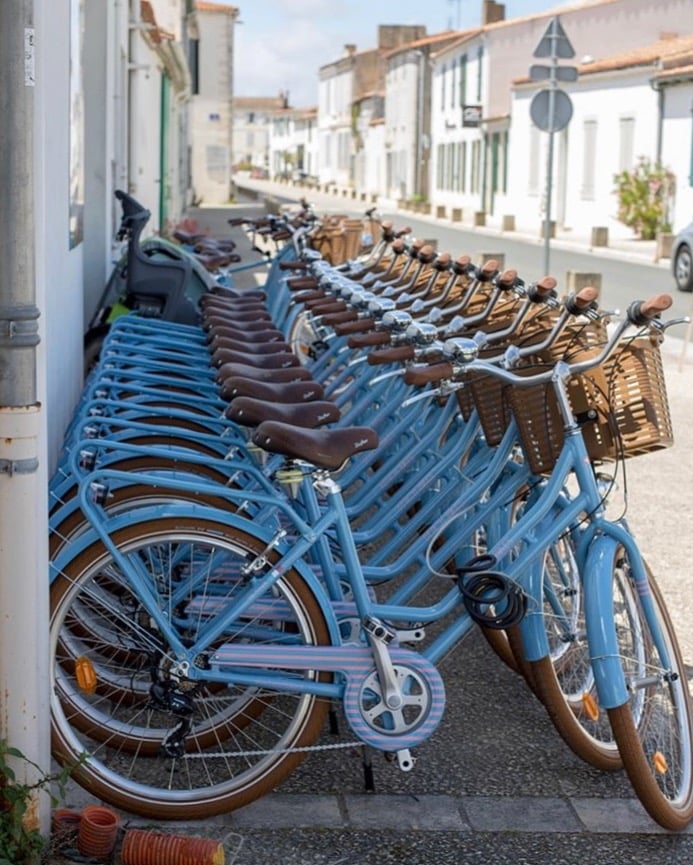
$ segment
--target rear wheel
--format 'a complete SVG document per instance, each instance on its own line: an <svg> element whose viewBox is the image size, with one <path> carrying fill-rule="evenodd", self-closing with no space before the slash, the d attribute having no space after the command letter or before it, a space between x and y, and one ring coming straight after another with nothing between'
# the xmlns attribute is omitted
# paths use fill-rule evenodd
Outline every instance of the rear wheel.
<svg viewBox="0 0 693 865"><path fill-rule="evenodd" d="M94 542L66 566L51 588L51 654L53 751L60 763L75 764L74 778L93 794L115 806L141 815L163 819L198 817L231 811L260 797L284 780L304 757L302 749L316 742L328 710L327 702L311 694L220 682L211 669L208 677L181 675L165 633L157 629L115 560L100 542ZM263 552L263 544L251 536L202 517L162 519L127 526L112 535L118 549L150 579L152 593L182 644L192 646L198 635L241 589L240 567ZM308 645L329 643L328 630L317 599L299 575L290 570L257 599L250 614L231 623L211 649L234 643ZM294 676L312 681L326 676L314 671L295 671Z"/></svg>

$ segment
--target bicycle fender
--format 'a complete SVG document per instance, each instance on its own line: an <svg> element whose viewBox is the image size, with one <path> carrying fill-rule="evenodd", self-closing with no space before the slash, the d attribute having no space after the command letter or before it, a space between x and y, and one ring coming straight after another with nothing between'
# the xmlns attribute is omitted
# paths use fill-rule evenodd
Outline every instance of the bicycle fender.
<svg viewBox="0 0 693 865"><path fill-rule="evenodd" d="M607 709L627 704L629 697L619 657L619 651L613 614L612 573L614 559L619 543L616 538L603 535L594 540L590 546L583 575L584 599L587 635L593 671L601 705Z"/></svg>
<svg viewBox="0 0 693 865"><path fill-rule="evenodd" d="M532 564L523 576L523 587L529 598L527 610L520 623L520 629L526 661L537 661L543 659L550 653L550 649L546 634L546 628L544 622L544 612L542 603L543 579L543 559Z"/></svg>
<svg viewBox="0 0 693 865"><path fill-rule="evenodd" d="M78 556L94 542L105 538L116 531L141 522L152 521L162 518L190 517L220 522L229 527L234 528L254 537L264 546L269 545L274 536L272 532L246 518L212 507L181 502L145 506L107 518L98 527L92 526L66 545L49 564L49 586L60 575L71 560ZM327 597L323 586L314 572L307 563L300 559L292 565L312 591L319 603L329 629L331 641L337 646L341 641L338 624L331 603ZM275 547L280 554L286 553L289 549L287 544L281 543Z"/></svg>

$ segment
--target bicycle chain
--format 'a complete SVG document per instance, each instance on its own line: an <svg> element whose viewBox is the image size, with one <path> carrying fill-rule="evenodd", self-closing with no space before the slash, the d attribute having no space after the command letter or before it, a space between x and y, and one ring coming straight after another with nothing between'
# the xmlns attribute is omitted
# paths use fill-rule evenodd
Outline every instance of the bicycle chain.
<svg viewBox="0 0 693 865"><path fill-rule="evenodd" d="M360 741L354 741L355 742L339 743L328 745L318 745L281 749L252 750L248 751L222 752L218 752L199 754L187 754L183 755L185 759L228 758L229 757L248 757L272 754L279 754L318 751L359 747L365 747L364 743Z"/></svg>

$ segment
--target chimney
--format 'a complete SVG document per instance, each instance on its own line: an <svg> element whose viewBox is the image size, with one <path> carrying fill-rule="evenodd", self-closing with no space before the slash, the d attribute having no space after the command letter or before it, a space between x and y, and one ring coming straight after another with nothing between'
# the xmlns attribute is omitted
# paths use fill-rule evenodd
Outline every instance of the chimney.
<svg viewBox="0 0 693 865"><path fill-rule="evenodd" d="M356 44L350 43L344 45L344 56L353 56L356 52L357 48Z"/></svg>
<svg viewBox="0 0 693 865"><path fill-rule="evenodd" d="M505 20L505 5L494 0L483 0L482 13L482 26Z"/></svg>

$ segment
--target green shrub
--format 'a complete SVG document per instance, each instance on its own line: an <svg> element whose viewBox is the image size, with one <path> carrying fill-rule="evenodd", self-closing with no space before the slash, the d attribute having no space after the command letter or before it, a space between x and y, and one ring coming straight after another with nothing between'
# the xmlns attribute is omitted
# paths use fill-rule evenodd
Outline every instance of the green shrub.
<svg viewBox="0 0 693 865"><path fill-rule="evenodd" d="M27 819L31 801L36 791L44 791L48 792L54 805L58 802L49 790L55 782L62 796L71 770L66 768L55 774L46 774L20 751L8 745L6 740L0 738L0 865L22 865L36 860L46 846L46 840L37 828L33 827ZM37 780L30 784L19 781L12 766L18 759L40 772Z"/></svg>

